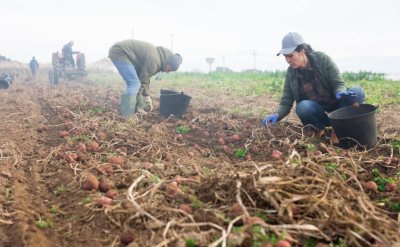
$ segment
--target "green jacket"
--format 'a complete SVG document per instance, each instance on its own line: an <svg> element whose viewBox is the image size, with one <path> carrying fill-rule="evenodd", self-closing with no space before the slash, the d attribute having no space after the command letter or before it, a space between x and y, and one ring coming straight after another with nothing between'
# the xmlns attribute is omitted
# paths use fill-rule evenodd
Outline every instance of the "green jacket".
<svg viewBox="0 0 400 247"><path fill-rule="evenodd" d="M157 73L165 70L165 66L166 66L169 59L173 54L170 50L163 47L156 47L150 43L136 40L125 40L116 43L110 48L108 57L112 60L127 62L133 64L137 73L139 79L141 83L141 87L139 93L142 93L144 95L149 95L150 91L150 78Z"/></svg>
<svg viewBox="0 0 400 247"><path fill-rule="evenodd" d="M309 54L310 59L314 61L319 79L326 89L330 91L334 95L340 91L347 91L347 88L340 73L338 68L334 62L329 56L322 52L313 52ZM279 120L283 119L287 115L288 115L293 105L293 102L296 101L296 104L300 103L299 81L296 75L295 69L289 67L286 74L282 97L278 109L273 113L279 113Z"/></svg>

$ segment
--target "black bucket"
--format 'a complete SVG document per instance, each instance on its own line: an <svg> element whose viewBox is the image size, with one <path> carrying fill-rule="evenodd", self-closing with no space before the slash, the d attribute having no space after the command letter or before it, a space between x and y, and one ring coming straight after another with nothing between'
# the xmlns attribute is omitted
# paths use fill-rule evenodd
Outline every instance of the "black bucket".
<svg viewBox="0 0 400 247"><path fill-rule="evenodd" d="M185 114L190 103L192 97L183 93L182 91L181 93L171 90L165 90L161 89L160 94L160 108L159 112L161 116L168 117L171 115L176 116L174 117L182 118L184 114Z"/></svg>
<svg viewBox="0 0 400 247"><path fill-rule="evenodd" d="M7 81L5 80L1 80L0 78L0 89L8 89L10 85L11 84Z"/></svg>
<svg viewBox="0 0 400 247"><path fill-rule="evenodd" d="M362 104L358 106L360 107L349 106L339 109L329 114L328 115L333 128L339 140L340 147L348 149L352 147L356 147L360 149L366 149L368 150L376 146L377 142L377 132L376 115L376 111L379 106L368 104Z"/></svg>

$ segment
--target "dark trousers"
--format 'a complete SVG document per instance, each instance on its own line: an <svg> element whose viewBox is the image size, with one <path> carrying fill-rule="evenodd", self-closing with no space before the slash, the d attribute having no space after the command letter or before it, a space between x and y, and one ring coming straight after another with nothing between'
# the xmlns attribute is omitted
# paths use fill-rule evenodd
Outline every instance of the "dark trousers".
<svg viewBox="0 0 400 247"><path fill-rule="evenodd" d="M37 77L36 76L37 69L31 69L32 75L33 77Z"/></svg>

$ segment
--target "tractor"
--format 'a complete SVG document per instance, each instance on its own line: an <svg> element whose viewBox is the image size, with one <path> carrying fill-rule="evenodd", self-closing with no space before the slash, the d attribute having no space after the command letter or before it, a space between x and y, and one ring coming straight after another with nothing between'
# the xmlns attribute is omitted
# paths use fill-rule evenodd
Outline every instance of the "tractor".
<svg viewBox="0 0 400 247"><path fill-rule="evenodd" d="M52 54L52 67L49 72L49 80L51 84L55 85L59 85L59 79L61 78L69 80L73 80L79 77L83 77L87 75L85 54L78 52L76 58L76 68L69 60L62 56L59 51Z"/></svg>

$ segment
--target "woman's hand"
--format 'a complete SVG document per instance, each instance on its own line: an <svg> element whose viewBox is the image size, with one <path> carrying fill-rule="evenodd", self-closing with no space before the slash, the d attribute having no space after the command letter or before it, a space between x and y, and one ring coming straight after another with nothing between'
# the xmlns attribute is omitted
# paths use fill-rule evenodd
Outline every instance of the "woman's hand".
<svg viewBox="0 0 400 247"><path fill-rule="evenodd" d="M356 93L351 91L341 92L340 90L336 95L336 99L338 100L342 100L348 97L356 97L356 98L358 97Z"/></svg>
<svg viewBox="0 0 400 247"><path fill-rule="evenodd" d="M148 112L148 113L153 110L152 100L151 100L150 96L145 96L144 95L143 100L144 108L143 106L144 111Z"/></svg>
<svg viewBox="0 0 400 247"><path fill-rule="evenodd" d="M266 127L267 127L269 123L271 123L270 125L272 128L277 121L279 117L279 116L276 112L275 114L265 117L266 118L262 121L262 125Z"/></svg>

